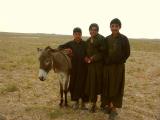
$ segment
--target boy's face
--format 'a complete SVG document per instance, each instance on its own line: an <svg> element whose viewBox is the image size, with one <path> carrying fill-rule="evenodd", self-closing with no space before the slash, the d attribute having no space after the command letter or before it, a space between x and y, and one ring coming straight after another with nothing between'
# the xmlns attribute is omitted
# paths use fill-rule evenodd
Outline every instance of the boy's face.
<svg viewBox="0 0 160 120"><path fill-rule="evenodd" d="M98 33L97 27L93 27L89 30L91 37L95 37Z"/></svg>
<svg viewBox="0 0 160 120"><path fill-rule="evenodd" d="M74 40L79 41L82 39L82 33L78 32L74 32L76 33L73 33Z"/></svg>
<svg viewBox="0 0 160 120"><path fill-rule="evenodd" d="M111 24L110 27L112 34L118 34L121 27L117 24Z"/></svg>

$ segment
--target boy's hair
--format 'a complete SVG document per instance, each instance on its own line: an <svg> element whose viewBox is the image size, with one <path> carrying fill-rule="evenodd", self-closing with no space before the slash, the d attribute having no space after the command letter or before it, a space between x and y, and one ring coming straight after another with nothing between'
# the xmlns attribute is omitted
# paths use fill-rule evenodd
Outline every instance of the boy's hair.
<svg viewBox="0 0 160 120"><path fill-rule="evenodd" d="M82 32L81 28L77 27L73 29L73 33L79 32L77 33L82 33Z"/></svg>
<svg viewBox="0 0 160 120"><path fill-rule="evenodd" d="M89 30L93 29L92 28L92 27L96 27L97 29L97 31L99 31L99 27L98 24L94 23L93 23L89 26Z"/></svg>
<svg viewBox="0 0 160 120"><path fill-rule="evenodd" d="M111 19L110 26L113 24L118 24L121 28L121 22L118 18L114 18L112 21Z"/></svg>

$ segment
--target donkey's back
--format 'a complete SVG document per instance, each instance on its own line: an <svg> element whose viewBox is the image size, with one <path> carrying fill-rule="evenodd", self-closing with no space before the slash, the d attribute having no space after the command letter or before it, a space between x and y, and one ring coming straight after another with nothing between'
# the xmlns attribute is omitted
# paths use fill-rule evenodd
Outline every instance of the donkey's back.
<svg viewBox="0 0 160 120"><path fill-rule="evenodd" d="M55 71L55 72L59 73L63 72L64 74L68 74L68 73L70 70L72 66L71 65L71 61L68 55L67 56L67 52L65 50L61 51L63 50L56 52L55 52L51 55L53 55L53 67Z"/></svg>

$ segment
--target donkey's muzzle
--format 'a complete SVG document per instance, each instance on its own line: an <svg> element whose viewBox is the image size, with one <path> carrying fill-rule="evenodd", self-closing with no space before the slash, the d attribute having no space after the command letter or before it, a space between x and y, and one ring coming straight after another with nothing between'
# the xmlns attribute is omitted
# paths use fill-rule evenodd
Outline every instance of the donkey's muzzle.
<svg viewBox="0 0 160 120"><path fill-rule="evenodd" d="M47 76L47 72L45 70L41 69L39 71L39 78L42 82L43 81L45 80Z"/></svg>
<svg viewBox="0 0 160 120"><path fill-rule="evenodd" d="M43 81L46 79L42 76L43 77L39 77L40 80Z"/></svg>

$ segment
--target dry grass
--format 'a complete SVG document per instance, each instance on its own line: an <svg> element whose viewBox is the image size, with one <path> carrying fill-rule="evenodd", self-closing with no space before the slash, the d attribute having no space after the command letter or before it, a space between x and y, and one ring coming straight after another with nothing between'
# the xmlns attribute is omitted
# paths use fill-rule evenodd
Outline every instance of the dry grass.
<svg viewBox="0 0 160 120"><path fill-rule="evenodd" d="M92 114L87 111L82 111L80 110L74 111L70 108L66 108L62 109L58 107L59 99L59 87L57 75L52 72L50 72L48 76L48 80L42 82L37 78L38 70L39 65L37 57L37 47L44 47L49 45L53 47L57 47L61 43L71 39L71 36L55 36L49 37L45 36L33 37L22 37L24 36L16 37L9 36L7 37L0 37L0 115L6 116L10 120L82 120L107 120L108 116L104 114L99 110L94 114ZM155 41L135 40L131 40L132 53L126 65L126 81L124 101L123 109L119 110L120 114L117 120L156 120L160 119L158 115L160 114L160 42Z"/></svg>
<svg viewBox="0 0 160 120"><path fill-rule="evenodd" d="M0 93L3 94L5 94L7 92L13 92L18 91L18 89L16 85L17 84L8 84L6 85L0 89Z"/></svg>

